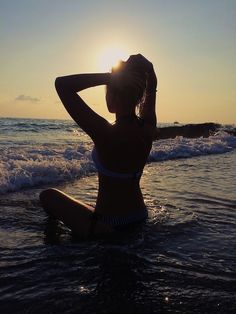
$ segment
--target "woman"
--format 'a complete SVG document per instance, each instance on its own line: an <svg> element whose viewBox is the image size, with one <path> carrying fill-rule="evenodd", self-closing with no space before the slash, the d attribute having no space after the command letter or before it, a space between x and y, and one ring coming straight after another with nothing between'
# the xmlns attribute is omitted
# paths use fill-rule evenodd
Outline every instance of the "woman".
<svg viewBox="0 0 236 314"><path fill-rule="evenodd" d="M98 171L99 181L99 186L97 200L95 208L74 199L56 189L47 189L40 194L40 199L43 207L49 215L61 221L71 229L72 233L83 238L108 235L119 229L125 228L144 221L147 217L147 213L140 187L140 178L151 149L156 127L155 105L157 80L152 64L141 55L133 55L125 62L121 62L120 66L109 73L71 75L57 78L55 84L57 92L67 111L74 120L91 138L95 144L92 156ZM94 112L81 98L76 92L99 85L107 85L106 98L108 110L116 115L116 122L112 124ZM139 117L135 114L139 106Z"/></svg>

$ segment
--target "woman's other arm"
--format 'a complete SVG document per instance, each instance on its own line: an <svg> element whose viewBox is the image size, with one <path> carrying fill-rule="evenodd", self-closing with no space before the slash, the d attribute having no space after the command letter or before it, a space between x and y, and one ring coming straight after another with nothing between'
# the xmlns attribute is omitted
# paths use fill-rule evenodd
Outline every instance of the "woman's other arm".
<svg viewBox="0 0 236 314"><path fill-rule="evenodd" d="M140 117L144 119L145 121L154 126L156 126L157 121L156 116L156 97L157 79L152 65L151 64L149 70L146 75L147 77L147 83L145 97L144 101L141 105L140 110Z"/></svg>
<svg viewBox="0 0 236 314"><path fill-rule="evenodd" d="M157 80L155 72L152 63L145 58L145 57L140 54L136 55L132 55L129 59L128 62L132 63L146 75L146 90L144 100L140 107L140 117L142 118L148 123L154 126L156 126L156 110L155 112L156 106L156 96Z"/></svg>

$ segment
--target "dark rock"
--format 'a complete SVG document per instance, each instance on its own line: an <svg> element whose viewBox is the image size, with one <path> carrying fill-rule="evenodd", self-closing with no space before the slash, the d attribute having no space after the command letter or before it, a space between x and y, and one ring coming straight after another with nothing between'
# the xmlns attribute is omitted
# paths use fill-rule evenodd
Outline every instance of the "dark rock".
<svg viewBox="0 0 236 314"><path fill-rule="evenodd" d="M208 123L194 124L189 124L182 126L178 126L168 127L158 128L157 126L155 138L157 140L159 139L174 138L177 136L181 136L189 138L208 137L216 132L221 126L222 125L210 122L206 122Z"/></svg>

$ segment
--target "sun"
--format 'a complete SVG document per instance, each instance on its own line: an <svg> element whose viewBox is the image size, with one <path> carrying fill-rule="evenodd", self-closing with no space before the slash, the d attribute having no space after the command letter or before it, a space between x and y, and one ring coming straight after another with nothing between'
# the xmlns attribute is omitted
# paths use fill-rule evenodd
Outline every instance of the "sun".
<svg viewBox="0 0 236 314"><path fill-rule="evenodd" d="M117 45L113 45L113 46L108 47L102 51L101 52L99 59L99 66L100 70L106 72L111 70L111 68L116 66L117 64L118 66L119 61L122 60L124 61L128 59L128 54L124 49Z"/></svg>

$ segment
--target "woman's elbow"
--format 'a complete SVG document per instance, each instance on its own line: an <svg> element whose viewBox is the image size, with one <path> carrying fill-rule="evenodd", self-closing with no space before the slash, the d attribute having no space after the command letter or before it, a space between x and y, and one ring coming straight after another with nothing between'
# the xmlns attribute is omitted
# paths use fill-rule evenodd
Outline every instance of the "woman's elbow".
<svg viewBox="0 0 236 314"><path fill-rule="evenodd" d="M55 80L55 87L57 91L61 89L63 84L63 77L57 77Z"/></svg>

